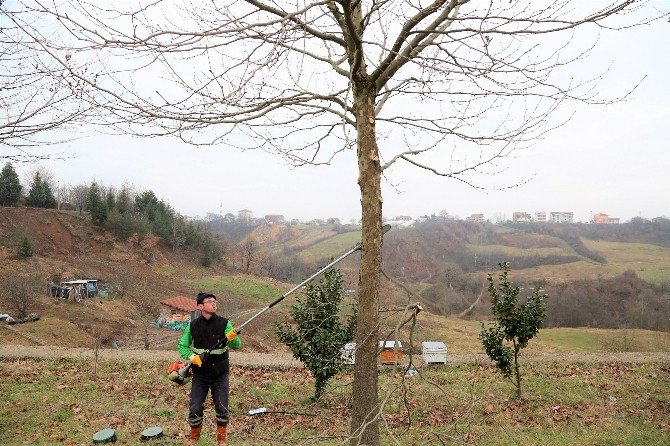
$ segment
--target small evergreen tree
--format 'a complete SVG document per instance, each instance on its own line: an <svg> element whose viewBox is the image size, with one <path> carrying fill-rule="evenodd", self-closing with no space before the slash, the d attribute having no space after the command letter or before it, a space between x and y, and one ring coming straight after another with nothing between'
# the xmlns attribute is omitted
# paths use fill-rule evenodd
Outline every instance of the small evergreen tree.
<svg viewBox="0 0 670 446"><path fill-rule="evenodd" d="M27 234L24 234L19 245L17 252L18 257L22 259L28 258L33 256L33 251Z"/></svg>
<svg viewBox="0 0 670 446"><path fill-rule="evenodd" d="M40 172L36 172L33 178L26 202L27 207L28 206L43 208L57 208L57 203L52 190L47 181L42 178Z"/></svg>
<svg viewBox="0 0 670 446"><path fill-rule="evenodd" d="M128 213L132 211L133 205L130 197L130 193L126 187L123 187L119 193L116 202L116 208L120 214L124 214Z"/></svg>
<svg viewBox="0 0 670 446"><path fill-rule="evenodd" d="M102 195L99 187L95 181L94 181L89 188L86 200L86 205L87 209L90 213L92 222L97 225L102 225L107 219L107 207L104 200L102 199Z"/></svg>
<svg viewBox="0 0 670 446"><path fill-rule="evenodd" d="M0 173L0 206L17 206L21 195L22 188L18 176L11 163L7 162Z"/></svg>
<svg viewBox="0 0 670 446"><path fill-rule="evenodd" d="M107 191L105 198L106 206L108 212L110 212L116 209L116 196L115 198L114 190L110 187Z"/></svg>
<svg viewBox="0 0 670 446"><path fill-rule="evenodd" d="M492 274L488 275L488 291L492 300L491 312L496 321L487 327L482 323L479 337L482 342L484 350L490 359L494 361L505 377L509 379L515 387L517 398L521 398L521 376L519 364L519 353L539 331L546 315L546 295L542 294L540 288L536 287L531 295L524 303L519 302L520 287L516 287L508 280L509 264L504 262L499 264L501 272L498 279L498 287L495 286Z"/></svg>
<svg viewBox="0 0 670 446"><path fill-rule="evenodd" d="M315 389L314 400L319 399L323 393L327 381L344 368L344 360L342 356L342 349L345 344L353 339L356 326L356 312L347 318L344 324L340 321L339 308L343 298L343 283L341 271L332 268L324 274L324 278L316 285L307 285L303 299L299 298L296 304L292 306L290 312L295 322L296 328L286 322L276 324L276 332L279 340L290 348L294 357L302 362L310 371L315 380Z"/></svg>

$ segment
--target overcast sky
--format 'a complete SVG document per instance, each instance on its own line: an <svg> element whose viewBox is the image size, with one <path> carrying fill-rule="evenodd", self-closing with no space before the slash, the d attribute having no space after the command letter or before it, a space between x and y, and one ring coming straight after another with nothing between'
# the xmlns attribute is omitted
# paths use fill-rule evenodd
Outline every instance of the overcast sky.
<svg viewBox="0 0 670 446"><path fill-rule="evenodd" d="M571 120L531 148L519 153L506 164L507 168L488 183L504 186L530 180L520 186L504 191L479 191L453 180L441 178L396 162L383 177L384 216L390 218L400 215L417 216L445 211L462 218L478 212L490 217L506 215L509 219L513 211L573 211L577 221L588 221L592 214L602 212L626 220L636 216L651 217L670 216L670 154L668 140L670 118L670 22L661 21L649 26L605 35L587 62L575 68L575 76L591 77L612 66L597 90L607 98L620 95L644 78L642 83L627 101L609 106L576 106L564 109L556 118L575 112ZM138 190L150 189L183 214L192 216L249 209L257 216L276 214L303 219L338 217L344 222L361 218L355 154L350 152L336 159L331 166L291 168L279 157L263 152L240 152L223 147L195 148L174 139L145 139L117 136L88 136L48 149L69 158L39 162L62 184L90 183L93 179L105 185L118 187L126 180ZM659 1L652 4L664 12L670 11L670 2ZM21 177L35 166L16 165Z"/></svg>

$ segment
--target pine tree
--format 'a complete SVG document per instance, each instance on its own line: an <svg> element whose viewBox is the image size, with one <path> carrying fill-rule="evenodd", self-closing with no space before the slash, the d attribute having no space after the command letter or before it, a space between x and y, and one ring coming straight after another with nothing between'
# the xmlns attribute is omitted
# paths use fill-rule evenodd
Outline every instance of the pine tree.
<svg viewBox="0 0 670 446"><path fill-rule="evenodd" d="M29 240L27 235L25 233L23 236L17 252L18 257L24 259L30 257L32 257L33 253L33 251Z"/></svg>
<svg viewBox="0 0 670 446"><path fill-rule="evenodd" d="M28 206L43 208L56 208L56 200L50 187L46 181L42 179L40 172L36 172L33 178L26 202L27 207Z"/></svg>
<svg viewBox="0 0 670 446"><path fill-rule="evenodd" d="M132 211L133 206L128 189L124 186L119 193L116 202L116 208L120 214L124 214Z"/></svg>
<svg viewBox="0 0 670 446"><path fill-rule="evenodd" d="M100 188L94 180L89 189L86 201L86 207L90 214L92 222L97 225L102 225L107 219L107 207L102 198Z"/></svg>
<svg viewBox="0 0 670 446"><path fill-rule="evenodd" d="M11 163L7 162L0 173L0 206L17 206L21 195L22 186L21 185L18 176Z"/></svg>
<svg viewBox="0 0 670 446"><path fill-rule="evenodd" d="M113 189L110 187L107 191L105 199L106 203L106 207L109 213L117 208L115 195Z"/></svg>
<svg viewBox="0 0 670 446"><path fill-rule="evenodd" d="M53 209L57 208L57 202L51 187L46 180L42 180L42 184L43 194L44 200L41 207L46 208Z"/></svg>

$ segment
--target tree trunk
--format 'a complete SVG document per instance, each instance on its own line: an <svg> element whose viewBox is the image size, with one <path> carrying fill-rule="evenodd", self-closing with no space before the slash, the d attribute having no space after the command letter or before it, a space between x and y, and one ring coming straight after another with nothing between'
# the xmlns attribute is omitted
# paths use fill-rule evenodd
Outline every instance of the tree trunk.
<svg viewBox="0 0 670 446"><path fill-rule="evenodd" d="M357 124L359 178L358 181L361 193L362 213L362 249L358 294L358 319L356 337L356 359L352 392L353 404L351 427L351 446L365 445L372 446L379 446L378 403L378 309L382 236L381 227L382 203L380 183L381 173L378 150L376 142L374 108L374 92L372 88L354 88L354 95Z"/></svg>
<svg viewBox="0 0 670 446"><path fill-rule="evenodd" d="M515 370L516 382L517 398L521 399L521 379L519 366L518 359L519 349L516 344L515 342L514 344L514 360Z"/></svg>

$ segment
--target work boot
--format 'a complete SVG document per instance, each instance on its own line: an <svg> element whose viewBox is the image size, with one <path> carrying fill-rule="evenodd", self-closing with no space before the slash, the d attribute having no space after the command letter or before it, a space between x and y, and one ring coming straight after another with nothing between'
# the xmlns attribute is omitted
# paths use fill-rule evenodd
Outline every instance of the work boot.
<svg viewBox="0 0 670 446"><path fill-rule="evenodd" d="M194 446L198 441L200 437L201 433L202 426L197 426L199 427L191 427L189 441L187 442L187 446Z"/></svg>
<svg viewBox="0 0 670 446"><path fill-rule="evenodd" d="M227 446L227 427L225 426L217 426L217 445L220 446Z"/></svg>

